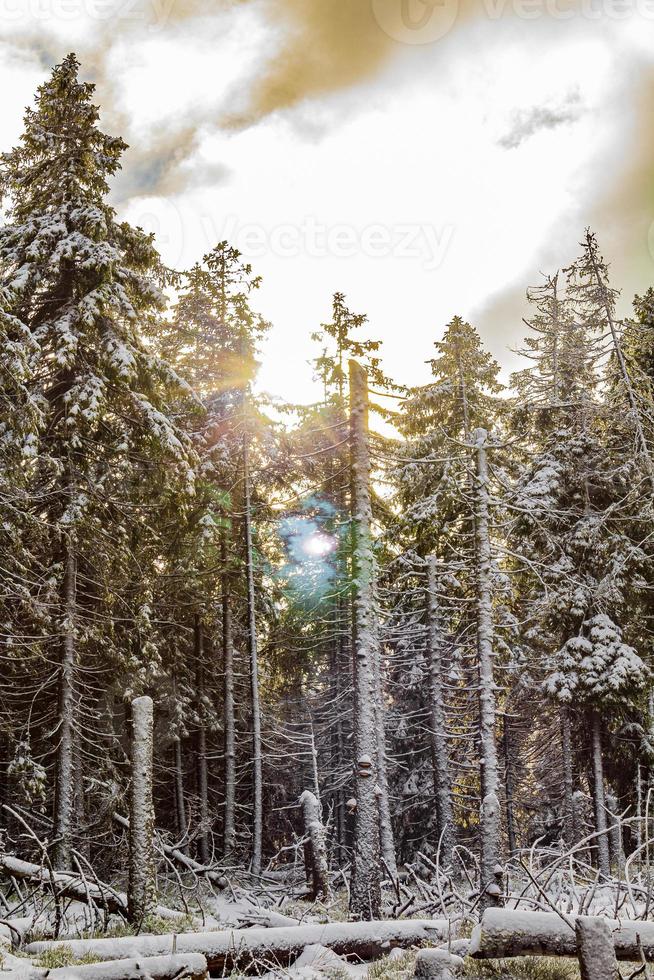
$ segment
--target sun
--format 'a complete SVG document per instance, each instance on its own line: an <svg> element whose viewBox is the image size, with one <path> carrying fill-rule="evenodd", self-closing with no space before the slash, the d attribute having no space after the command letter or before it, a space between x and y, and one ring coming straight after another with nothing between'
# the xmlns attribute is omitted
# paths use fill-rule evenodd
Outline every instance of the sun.
<svg viewBox="0 0 654 980"><path fill-rule="evenodd" d="M310 558L322 558L334 550L336 546L335 540L328 535L321 533L314 533L304 539L302 543L302 549Z"/></svg>

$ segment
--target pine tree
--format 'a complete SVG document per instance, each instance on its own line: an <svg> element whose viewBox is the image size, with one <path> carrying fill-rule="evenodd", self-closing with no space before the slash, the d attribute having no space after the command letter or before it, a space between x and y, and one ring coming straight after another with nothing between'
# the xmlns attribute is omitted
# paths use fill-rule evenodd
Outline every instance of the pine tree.
<svg viewBox="0 0 654 980"><path fill-rule="evenodd" d="M0 231L0 256L4 324L11 324L13 341L26 337L29 401L39 408L31 441L36 464L30 492L33 507L45 506L50 530L43 554L59 587L50 631L59 637L54 826L59 866L69 867L74 818L76 716L82 692L78 679L93 630L89 609L97 603L95 573L98 539L110 550L121 534L118 501L139 470L141 481L152 479L154 469L163 488L191 490L194 477L189 447L166 413L165 396L177 380L166 364L150 353L143 339L163 307L161 267L151 237L119 221L105 200L109 178L116 173L126 144L99 131L97 108L92 102L93 84L79 81L79 64L72 53L55 68L49 81L38 89L35 108L26 111L24 132L18 147L2 156L2 188L9 199L8 222ZM102 529L109 515L113 526L111 541Z"/></svg>

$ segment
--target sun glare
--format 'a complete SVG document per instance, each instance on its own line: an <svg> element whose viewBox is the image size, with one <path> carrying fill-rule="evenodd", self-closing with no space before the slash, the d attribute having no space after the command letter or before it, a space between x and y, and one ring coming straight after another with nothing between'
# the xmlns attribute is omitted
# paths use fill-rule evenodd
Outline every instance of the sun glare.
<svg viewBox="0 0 654 980"><path fill-rule="evenodd" d="M302 548L307 555L312 558L319 558L323 557L334 550L335 546L335 540L330 536L323 534L312 534L305 539L302 544Z"/></svg>

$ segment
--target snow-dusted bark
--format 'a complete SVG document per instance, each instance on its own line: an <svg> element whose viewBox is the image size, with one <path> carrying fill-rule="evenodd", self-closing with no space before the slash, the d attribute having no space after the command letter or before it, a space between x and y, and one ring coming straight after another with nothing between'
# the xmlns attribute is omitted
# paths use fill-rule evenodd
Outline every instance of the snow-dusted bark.
<svg viewBox="0 0 654 980"><path fill-rule="evenodd" d="M74 766L75 746L74 714L75 708L75 661L77 605L76 562L72 543L69 538L65 543L63 597L62 647L58 689L58 740L56 760L56 782L54 812L54 832L56 841L55 864L59 870L69 870L71 866L71 840L73 828L73 814L75 791Z"/></svg>
<svg viewBox="0 0 654 980"><path fill-rule="evenodd" d="M407 919L361 922L340 922L316 923L285 927L233 929L176 935L177 954L200 953L206 957L210 970L220 975L240 962L249 966L256 961L290 963L309 945L320 944L341 954L370 958L386 954L394 947L405 947L441 941L447 938L450 926L446 919ZM164 955L172 950L173 935L140 935L131 937L72 940L65 942L35 942L26 947L28 954L41 953L67 946L75 957L87 955L116 959Z"/></svg>
<svg viewBox="0 0 654 980"><path fill-rule="evenodd" d="M603 765L601 733L601 714L595 710L591 713L591 750L593 781L593 796L595 812L595 824L598 835L597 840L597 855L598 867L601 873L608 877L610 873L610 867L609 844L607 834L607 823Z"/></svg>
<svg viewBox="0 0 654 980"><path fill-rule="evenodd" d="M561 740L563 775L564 804L563 821L563 839L569 845L573 843L576 837L576 824L573 773L570 718L568 706L563 705L560 710Z"/></svg>
<svg viewBox="0 0 654 980"><path fill-rule="evenodd" d="M204 980L208 977L206 957L198 953L187 953L182 955L170 954L154 957L142 957L135 959L110 960L98 963L69 966L45 970L40 968L25 971L20 980L39 980L46 977L50 980L132 980L136 977L144 977L148 980L176 980L181 977L191 980Z"/></svg>
<svg viewBox="0 0 654 980"><path fill-rule="evenodd" d="M375 685L376 689L375 708L377 751L377 792L380 817L380 838L381 854L387 869L392 876L396 878L397 872L394 837L391 813L387 769L385 723L385 709L383 693L383 676L380 645L377 641L375 652L376 656L375 671Z"/></svg>
<svg viewBox="0 0 654 980"><path fill-rule="evenodd" d="M250 484L248 435L243 438L242 455L244 495L244 528L246 563L248 621L248 641L250 665L251 706L252 726L253 809L253 828L251 862L252 873L258 876L261 872L262 860L263 811L262 741L261 732L261 714L259 688L258 646L256 620L255 591L251 517L251 489Z"/></svg>
<svg viewBox="0 0 654 980"><path fill-rule="evenodd" d="M322 819L320 802L314 794L307 789L301 796L299 802L303 810L303 814L305 834L308 838L310 846L313 890L314 899L320 896L326 899L330 894L330 889L326 843L326 834Z"/></svg>
<svg viewBox="0 0 654 980"><path fill-rule="evenodd" d="M232 621L229 575L227 571L227 552L225 531L221 536L221 561L225 570L222 577L222 645L224 680L223 724L224 728L224 790L225 802L223 832L223 852L226 859L232 855L236 844L235 815L236 781L235 717L234 704L234 675Z"/></svg>
<svg viewBox="0 0 654 980"><path fill-rule="evenodd" d="M501 859L501 812L499 798L498 757L496 739L496 706L494 669L492 589L491 585L492 569L489 517L489 480L486 448L487 432L483 429L476 429L473 435L476 456L475 501L475 525L477 572L476 589L478 654L479 662L479 718L481 785L480 828L482 909L500 902L502 872Z"/></svg>
<svg viewBox="0 0 654 980"><path fill-rule="evenodd" d="M352 914L362 919L373 919L379 916L381 907L380 872L380 814L378 802L377 770L376 703L378 692L376 677L377 662L374 593L374 559L371 529L372 515L369 484L370 470L368 447L368 405L367 372L354 361L350 361L349 370L350 388L352 479L352 511L354 611L353 673L354 677L354 715L353 719L356 809L355 813L353 866L350 890L350 907Z"/></svg>
<svg viewBox="0 0 654 980"><path fill-rule="evenodd" d="M173 743L174 761L175 812L176 816L177 830L181 841L186 839L188 829L185 796L184 790L182 748L180 736L176 736Z"/></svg>
<svg viewBox="0 0 654 980"><path fill-rule="evenodd" d="M194 637L196 664L196 675L197 695L199 707L199 722L197 736L197 782L199 806L200 832L198 840L198 852L200 860L203 864L208 864L210 859L209 830L208 774L207 761L207 736L205 720L204 653L205 648L203 623L200 617L196 615L195 622Z"/></svg>
<svg viewBox="0 0 654 980"><path fill-rule="evenodd" d="M153 701L148 695L132 700L131 768L129 839L129 862L128 905L131 921L140 922L156 908L155 864L154 849L154 818L152 788L153 750Z"/></svg>
<svg viewBox="0 0 654 980"><path fill-rule="evenodd" d="M507 704L503 718L503 741L504 763L506 806L506 825L508 851L511 856L516 851L516 843L513 798L514 788L513 765L513 750Z"/></svg>
<svg viewBox="0 0 654 980"><path fill-rule="evenodd" d="M617 797L610 792L606 794L607 817L609 824L609 840L610 862L616 876L620 877L624 877L625 856L622 837L622 824L618 808L619 806Z"/></svg>
<svg viewBox="0 0 654 980"><path fill-rule="evenodd" d="M443 636L439 618L437 571L437 557L429 556L427 563L427 603L428 643L430 743L433 770L434 792L437 820L437 831L441 845L441 860L444 865L450 864L455 838L452 811L449 749L444 700L443 678L444 668L442 658Z"/></svg>
<svg viewBox="0 0 654 980"><path fill-rule="evenodd" d="M620 975L618 967L611 928L608 920L586 916L580 916L576 919L575 926L581 980L619 980Z"/></svg>

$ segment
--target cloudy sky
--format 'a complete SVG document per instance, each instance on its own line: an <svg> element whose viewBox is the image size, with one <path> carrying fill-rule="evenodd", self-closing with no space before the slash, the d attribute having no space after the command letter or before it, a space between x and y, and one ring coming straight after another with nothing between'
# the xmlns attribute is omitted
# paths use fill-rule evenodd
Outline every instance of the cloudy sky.
<svg viewBox="0 0 654 980"><path fill-rule="evenodd" d="M290 0L0 0L0 146L9 148L20 134L22 112L52 65L73 49L82 60L85 76L95 81L105 129L131 144L111 195L120 215L154 232L165 261L186 268L221 239L231 239L264 277L256 305L274 324L262 358L261 387L281 397L309 401L317 397L308 360L317 353L309 335L329 316L331 293L345 291L352 310L369 314L369 335L383 339L385 366L400 382L424 382L432 345L455 312L471 319L507 373L517 361L509 349L521 341L525 287L574 258L585 226L593 226L622 294L622 313L627 314L632 296L654 282L654 0Z"/></svg>

